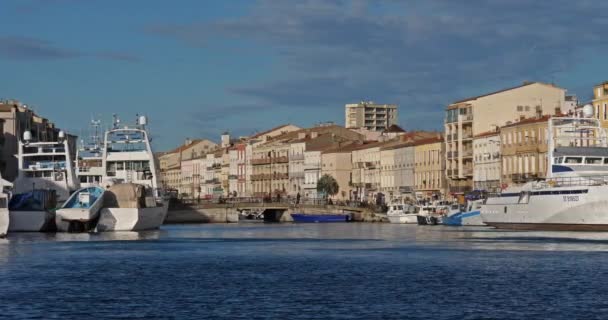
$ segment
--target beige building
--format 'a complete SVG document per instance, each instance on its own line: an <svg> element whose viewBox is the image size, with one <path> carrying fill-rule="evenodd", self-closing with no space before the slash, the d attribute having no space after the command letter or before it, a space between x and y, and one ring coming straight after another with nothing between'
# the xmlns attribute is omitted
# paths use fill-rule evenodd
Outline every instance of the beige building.
<svg viewBox="0 0 608 320"><path fill-rule="evenodd" d="M345 104L345 128L365 128L371 131L384 131L392 125L396 125L398 122L397 104L377 104L372 101L362 101L355 104Z"/></svg>
<svg viewBox="0 0 608 320"><path fill-rule="evenodd" d="M594 107L595 113L595 117L601 121L602 127L608 128L608 81L606 81L593 87L593 98L592 103Z"/></svg>
<svg viewBox="0 0 608 320"><path fill-rule="evenodd" d="M477 135L473 138L474 152L473 156L474 170L473 176L474 186L475 189L496 192L500 191L501 183L501 168L502 164L501 155L501 151L500 134L498 130L494 130Z"/></svg>
<svg viewBox="0 0 608 320"><path fill-rule="evenodd" d="M447 107L445 122L446 152L446 173L449 180L449 188L451 193L463 193L471 190L473 186L473 162L474 150L473 137L484 132L490 131L523 118L530 118L538 115L553 114L560 112L566 107L565 94L566 90L553 85L537 82L526 82L519 86L506 89L454 102Z"/></svg>
<svg viewBox="0 0 608 320"><path fill-rule="evenodd" d="M419 140L414 143L414 183L417 197L427 199L440 198L446 196L447 187L447 183L445 175L445 143L443 137L437 133L435 137Z"/></svg>
<svg viewBox="0 0 608 320"><path fill-rule="evenodd" d="M339 188L338 194L333 197L334 200L339 200L343 201L352 199L351 179L352 165L352 147L357 144L351 143L351 144L338 146L324 150L321 154L321 176L326 175L332 176L337 181Z"/></svg>
<svg viewBox="0 0 608 320"><path fill-rule="evenodd" d="M502 185L517 185L522 184L528 181L546 177L547 165L547 150L548 120L551 116L541 116L522 120L500 128L501 144L502 164Z"/></svg>
<svg viewBox="0 0 608 320"><path fill-rule="evenodd" d="M203 156L207 153L212 151L216 146L216 144L206 139L195 139L197 140L186 139L183 145L171 151L164 153L158 157L159 164L160 180L162 186L169 191L173 191L179 194L186 194L190 197L193 193L193 190L197 190L196 182L194 188L192 183L201 177L196 177L194 172L195 168L192 160ZM185 170L182 170L182 161L185 161ZM196 168L197 172L200 169Z"/></svg>

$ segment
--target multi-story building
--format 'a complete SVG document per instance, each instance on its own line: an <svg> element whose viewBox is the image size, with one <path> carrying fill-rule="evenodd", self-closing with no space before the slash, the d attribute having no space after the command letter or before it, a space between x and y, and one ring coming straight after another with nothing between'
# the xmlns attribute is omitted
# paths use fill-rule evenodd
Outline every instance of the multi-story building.
<svg viewBox="0 0 608 320"><path fill-rule="evenodd" d="M501 146L500 152L502 156L502 185L522 184L528 181L546 177L547 165L547 153L548 119L552 116L546 115L541 117L535 117L524 119L502 127L500 130Z"/></svg>
<svg viewBox="0 0 608 320"><path fill-rule="evenodd" d="M501 183L501 168L502 164L501 157L501 153L500 134L497 127L497 130L490 131L476 135L473 139L474 152L473 157L474 169L473 176L474 188L478 190L484 190L494 192L500 191Z"/></svg>
<svg viewBox="0 0 608 320"><path fill-rule="evenodd" d="M338 194L332 198L336 200L352 200L353 196L351 188L352 160L352 147L358 145L352 141L350 144L336 146L326 149L321 152L321 176L326 175L332 176L338 182Z"/></svg>
<svg viewBox="0 0 608 320"><path fill-rule="evenodd" d="M176 150L180 155L180 175L179 194L183 197L192 198L197 197L200 192L200 175L198 165L199 161L194 160L202 157L213 150L216 146L216 144L206 139L193 140L187 139L184 145Z"/></svg>
<svg viewBox="0 0 608 320"><path fill-rule="evenodd" d="M419 140L414 142L414 183L417 197L425 199L438 199L446 196L447 183L445 175L445 143L443 138L440 134L436 133L434 137Z"/></svg>
<svg viewBox="0 0 608 320"><path fill-rule="evenodd" d="M595 117L601 121L602 127L608 128L608 80L602 83L595 86L594 85L593 94L594 97L592 103L595 109Z"/></svg>
<svg viewBox="0 0 608 320"><path fill-rule="evenodd" d="M413 196L414 192L414 146L412 141L401 141L401 142L389 144L380 149L380 159L381 177L380 190L390 199L399 196Z"/></svg>
<svg viewBox="0 0 608 320"><path fill-rule="evenodd" d="M562 112L565 107L565 89L560 88L553 85L537 82L526 82L522 85L454 102L447 107L445 123L446 151L446 173L449 180L449 188L451 193L461 193L472 190L473 184L473 156L474 152L473 137L477 135L505 125L509 121L514 123L517 119L534 117L538 115L553 114L557 112Z"/></svg>
<svg viewBox="0 0 608 320"><path fill-rule="evenodd" d="M253 148L252 162L252 172L251 179L253 186L253 194L256 196L274 196L278 194L286 194L289 187L289 173L288 169L290 145L279 140L280 141L271 141Z"/></svg>
<svg viewBox="0 0 608 320"><path fill-rule="evenodd" d="M380 149L387 143L377 142L370 142L368 143L363 143L353 148L352 153L352 184L354 191L355 200L362 201L373 201L378 193L380 192L380 180L381 182L380 173Z"/></svg>
<svg viewBox="0 0 608 320"><path fill-rule="evenodd" d="M362 101L358 103L345 105L345 128L365 128L372 131L384 131L392 125L396 125L398 122L397 104L377 104L372 101Z"/></svg>

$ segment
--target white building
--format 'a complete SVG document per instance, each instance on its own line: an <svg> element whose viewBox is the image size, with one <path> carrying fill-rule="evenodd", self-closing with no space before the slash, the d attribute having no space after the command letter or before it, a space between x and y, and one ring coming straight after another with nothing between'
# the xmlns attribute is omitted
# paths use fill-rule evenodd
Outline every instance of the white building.
<svg viewBox="0 0 608 320"><path fill-rule="evenodd" d="M479 190L498 191L500 190L501 169L500 136L499 131L491 131L489 132L483 133L474 137L473 142L474 150L473 154L474 170L473 174L474 188Z"/></svg>

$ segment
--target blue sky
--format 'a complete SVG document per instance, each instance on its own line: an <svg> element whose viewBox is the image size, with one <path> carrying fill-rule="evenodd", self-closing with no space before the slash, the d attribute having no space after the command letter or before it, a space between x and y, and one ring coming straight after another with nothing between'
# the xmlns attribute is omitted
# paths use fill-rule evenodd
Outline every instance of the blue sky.
<svg viewBox="0 0 608 320"><path fill-rule="evenodd" d="M130 0L2 0L0 4L2 19L0 23L0 98L17 98L72 132L79 134L93 114L109 122L112 113L117 113L126 121L133 119L138 112L149 116L156 149L166 150L180 143L187 137L204 137L216 140L222 131L229 130L235 135L245 135L283 123L309 126L321 121L344 122L344 104L364 99L384 103L397 103L400 107L400 124L407 129L441 129L444 107L453 100L518 84L526 80L554 82L585 100L591 96L591 86L607 79L608 66L605 62L606 43L603 39L608 22L608 3L584 0L576 1L473 0L377 1L292 1Z"/></svg>

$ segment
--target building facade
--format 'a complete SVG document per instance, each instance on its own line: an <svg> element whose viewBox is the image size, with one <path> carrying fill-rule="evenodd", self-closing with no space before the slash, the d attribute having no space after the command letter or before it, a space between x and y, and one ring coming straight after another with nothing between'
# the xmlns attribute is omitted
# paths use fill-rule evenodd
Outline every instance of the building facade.
<svg viewBox="0 0 608 320"><path fill-rule="evenodd" d="M502 164L502 186L516 185L520 185L532 180L541 179L546 177L547 165L547 154L548 122L549 116L544 116L528 119L524 119L509 125L500 128Z"/></svg>
<svg viewBox="0 0 608 320"><path fill-rule="evenodd" d="M355 104L345 104L345 128L365 128L372 131L383 131L393 125L398 125L398 113L396 104L377 104L372 101L362 101Z"/></svg>
<svg viewBox="0 0 608 320"><path fill-rule="evenodd" d="M553 85L536 82L526 82L519 86L454 102L447 107L445 122L446 152L446 174L449 180L449 188L452 193L462 193L472 190L473 184L474 164L473 160L474 152L473 136L490 131L521 119L550 114L561 113L566 106L565 99L566 90Z"/></svg>
<svg viewBox="0 0 608 320"><path fill-rule="evenodd" d="M608 81L607 81L597 85L593 87L593 97L592 104L594 107L595 112L594 116L601 121L602 127L608 128Z"/></svg>
<svg viewBox="0 0 608 320"><path fill-rule="evenodd" d="M414 182L417 198L428 199L437 199L446 196L447 190L447 183L445 173L445 143L443 137L439 135L438 136L421 140L414 142Z"/></svg>
<svg viewBox="0 0 608 320"><path fill-rule="evenodd" d="M475 189L496 192L501 191L501 165L502 167L501 153L500 133L496 131L491 131L474 136L473 140L474 150L473 160L474 166L473 180Z"/></svg>

